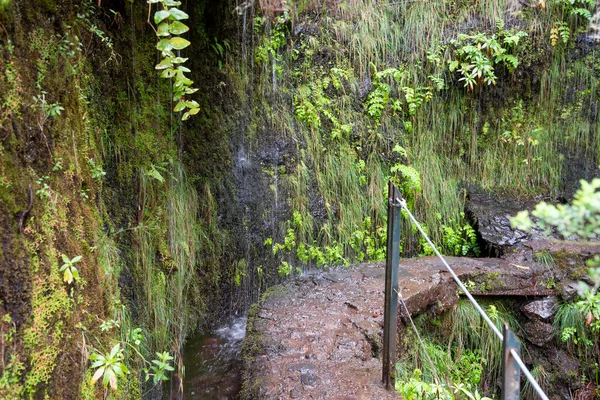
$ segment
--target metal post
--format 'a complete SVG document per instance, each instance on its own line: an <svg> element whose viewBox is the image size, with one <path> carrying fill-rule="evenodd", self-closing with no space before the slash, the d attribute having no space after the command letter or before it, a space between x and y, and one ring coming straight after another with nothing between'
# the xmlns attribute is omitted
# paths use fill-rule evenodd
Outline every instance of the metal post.
<svg viewBox="0 0 600 400"><path fill-rule="evenodd" d="M397 329L398 281L399 256L400 244L400 204L395 200L400 198L400 194L397 188L389 181L388 188L388 209L387 232L386 272L385 287L384 324L383 355L383 381L387 390L394 390L395 386L396 343Z"/></svg>
<svg viewBox="0 0 600 400"><path fill-rule="evenodd" d="M503 350L502 369L503 373L502 378L502 400L518 400L520 396L520 366L512 355L510 350L513 349L520 357L521 345L518 339L510 329L508 324L505 322L503 334L504 338L503 343Z"/></svg>

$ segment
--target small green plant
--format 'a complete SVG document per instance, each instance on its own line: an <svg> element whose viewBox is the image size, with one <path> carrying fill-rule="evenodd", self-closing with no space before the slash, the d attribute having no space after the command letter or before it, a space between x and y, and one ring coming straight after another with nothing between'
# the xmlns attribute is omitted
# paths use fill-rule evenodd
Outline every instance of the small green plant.
<svg viewBox="0 0 600 400"><path fill-rule="evenodd" d="M275 19L271 27L269 34L264 36L263 43L256 48L255 57L255 61L258 65L265 66L271 62L274 70L280 78L284 68L280 65L283 59L279 51L287 45L287 37L289 34L288 23L290 19L288 14L284 13L276 18ZM256 17L254 21L254 26L255 32L259 32L265 21L262 17Z"/></svg>
<svg viewBox="0 0 600 400"><path fill-rule="evenodd" d="M90 171L92 178L100 182L106 174L107 173L103 170L101 165L97 164L96 163L94 159L90 158L89 157L88 162L88 163Z"/></svg>
<svg viewBox="0 0 600 400"><path fill-rule="evenodd" d="M62 259L64 263L59 270L64 272L63 276L63 280L69 284L71 284L75 279L75 281L79 280L79 273L77 269L74 264L78 262L82 259L82 256L77 256L72 259L68 259L70 258L64 254L62 254Z"/></svg>
<svg viewBox="0 0 600 400"><path fill-rule="evenodd" d="M559 42L564 45L568 44L570 39L579 27L586 25L592 18L592 12L595 8L596 4L594 0L554 0L554 7L557 18L550 32L551 45L556 46Z"/></svg>
<svg viewBox="0 0 600 400"><path fill-rule="evenodd" d="M174 368L169 364L174 358L167 352L156 352L157 359L152 360L152 364L151 368L152 374L147 374L146 379L148 379L150 375L153 376L153 381L155 385L163 381L167 381L169 378L167 374L171 371L174 371Z"/></svg>
<svg viewBox="0 0 600 400"><path fill-rule="evenodd" d="M461 76L459 81L464 81L464 87L472 91L477 84L495 85L497 78L494 68L503 64L511 73L520 65L517 57L510 53L518 44L521 39L527 36L527 32L519 31L514 33L504 30L504 21L497 20L497 34L489 36L483 33L478 33L470 35L461 34L450 42L454 52L454 57L448 61L448 68L450 72L458 71Z"/></svg>
<svg viewBox="0 0 600 400"><path fill-rule="evenodd" d="M293 267L288 262L284 261L283 260L278 268L278 273L280 277L286 276L286 277L290 275L292 273Z"/></svg>
<svg viewBox="0 0 600 400"><path fill-rule="evenodd" d="M63 168L63 163L62 165L63 159L59 157L54 159L55 163L52 169L53 172L61 171Z"/></svg>
<svg viewBox="0 0 600 400"><path fill-rule="evenodd" d="M123 351L120 347L120 342L113 346L113 347L109 353L103 355L97 352L91 353L90 358L93 362L90 368L97 368L91 380L91 385L94 385L103 376L103 387L106 389L110 383L112 389L116 392L118 387L118 377L124 378L129 371L123 361Z"/></svg>
<svg viewBox="0 0 600 400"><path fill-rule="evenodd" d="M49 199L50 197L51 190L48 184L49 178L50 180L49 176L44 176L39 178L38 178L36 182L40 187L37 191L36 189L36 195L42 199Z"/></svg>
<svg viewBox="0 0 600 400"><path fill-rule="evenodd" d="M554 268L555 266L555 262L553 257L551 253L547 250L541 250L541 251L534 253L534 260L540 264L549 268Z"/></svg>
<svg viewBox="0 0 600 400"><path fill-rule="evenodd" d="M133 329L129 329L128 332L128 338L129 342L136 346L140 346L144 338L141 328L135 328Z"/></svg>
<svg viewBox="0 0 600 400"><path fill-rule="evenodd" d="M121 326L120 325L119 321L112 319L110 320L106 320L101 322L100 328L102 332L107 332L115 328L119 328Z"/></svg>
<svg viewBox="0 0 600 400"><path fill-rule="evenodd" d="M43 125L47 119L51 118L55 118L59 116L64 109L59 103L49 103L46 99L47 92L43 91L40 94L33 96L34 106L40 110L41 110L43 115L39 118L44 122L40 123Z"/></svg>

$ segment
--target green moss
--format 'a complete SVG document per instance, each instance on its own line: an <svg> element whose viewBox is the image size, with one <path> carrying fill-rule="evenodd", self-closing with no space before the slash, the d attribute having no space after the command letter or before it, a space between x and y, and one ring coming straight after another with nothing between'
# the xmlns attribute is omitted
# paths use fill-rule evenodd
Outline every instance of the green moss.
<svg viewBox="0 0 600 400"><path fill-rule="evenodd" d="M586 265L586 258L580 254L561 250L562 251L552 252L551 255L557 268L561 273L566 275L571 280L578 280L586 276L587 276L588 267Z"/></svg>

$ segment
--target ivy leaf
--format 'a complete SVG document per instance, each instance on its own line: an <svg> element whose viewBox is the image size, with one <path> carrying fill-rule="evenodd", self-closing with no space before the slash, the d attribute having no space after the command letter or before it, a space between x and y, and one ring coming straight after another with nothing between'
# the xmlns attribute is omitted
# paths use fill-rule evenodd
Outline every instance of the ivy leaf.
<svg viewBox="0 0 600 400"><path fill-rule="evenodd" d="M154 16L154 20L155 24L158 24L165 19L172 15L169 11L164 10L160 10L160 11L155 12Z"/></svg>
<svg viewBox="0 0 600 400"><path fill-rule="evenodd" d="M169 36L170 32L169 33L170 28L168 23L164 22L162 24L161 22L157 29L157 35L160 36Z"/></svg>
<svg viewBox="0 0 600 400"><path fill-rule="evenodd" d="M175 37L170 39L170 44L174 49L179 50L183 49L189 46L191 43L187 40L183 38L179 37Z"/></svg>
<svg viewBox="0 0 600 400"><path fill-rule="evenodd" d="M156 70L160 70L172 67L172 59L168 57L166 57L158 64L155 67Z"/></svg>
<svg viewBox="0 0 600 400"><path fill-rule="evenodd" d="M175 21L168 26L168 29L171 34L179 35L188 31L189 31L189 27L181 22L179 21Z"/></svg>
<svg viewBox="0 0 600 400"><path fill-rule="evenodd" d="M176 112L178 112L183 111L186 107L186 103L185 101L181 101L174 107L173 111Z"/></svg>
<svg viewBox="0 0 600 400"><path fill-rule="evenodd" d="M175 76L175 71L171 68L167 68L169 69L165 69L161 74L161 77L164 78L173 78L171 77Z"/></svg>
<svg viewBox="0 0 600 400"><path fill-rule="evenodd" d="M186 13L182 11L177 8L171 8L168 12L173 20L177 20L177 21L190 18L188 17L190 16Z"/></svg>
<svg viewBox="0 0 600 400"><path fill-rule="evenodd" d="M162 39L157 43L156 48L159 50L163 52L167 52L173 49L173 47L170 39Z"/></svg>

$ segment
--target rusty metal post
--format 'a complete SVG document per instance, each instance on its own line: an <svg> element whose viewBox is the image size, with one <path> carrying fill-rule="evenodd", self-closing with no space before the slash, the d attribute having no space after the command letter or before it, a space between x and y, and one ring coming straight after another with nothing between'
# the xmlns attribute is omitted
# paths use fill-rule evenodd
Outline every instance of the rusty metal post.
<svg viewBox="0 0 600 400"><path fill-rule="evenodd" d="M401 222L400 205L397 200L401 198L398 189L394 186L392 182L388 182L388 209L387 232L386 272L385 287L384 322L383 357L383 381L387 390L394 390L395 386L396 368L395 370L396 358L397 315L398 295L398 273L399 263Z"/></svg>
<svg viewBox="0 0 600 400"><path fill-rule="evenodd" d="M520 394L520 366L512 355L511 350L515 350L520 356L521 345L518 339L511 330L506 322L505 322L503 333L504 340L503 340L502 379L502 400L519 400Z"/></svg>

